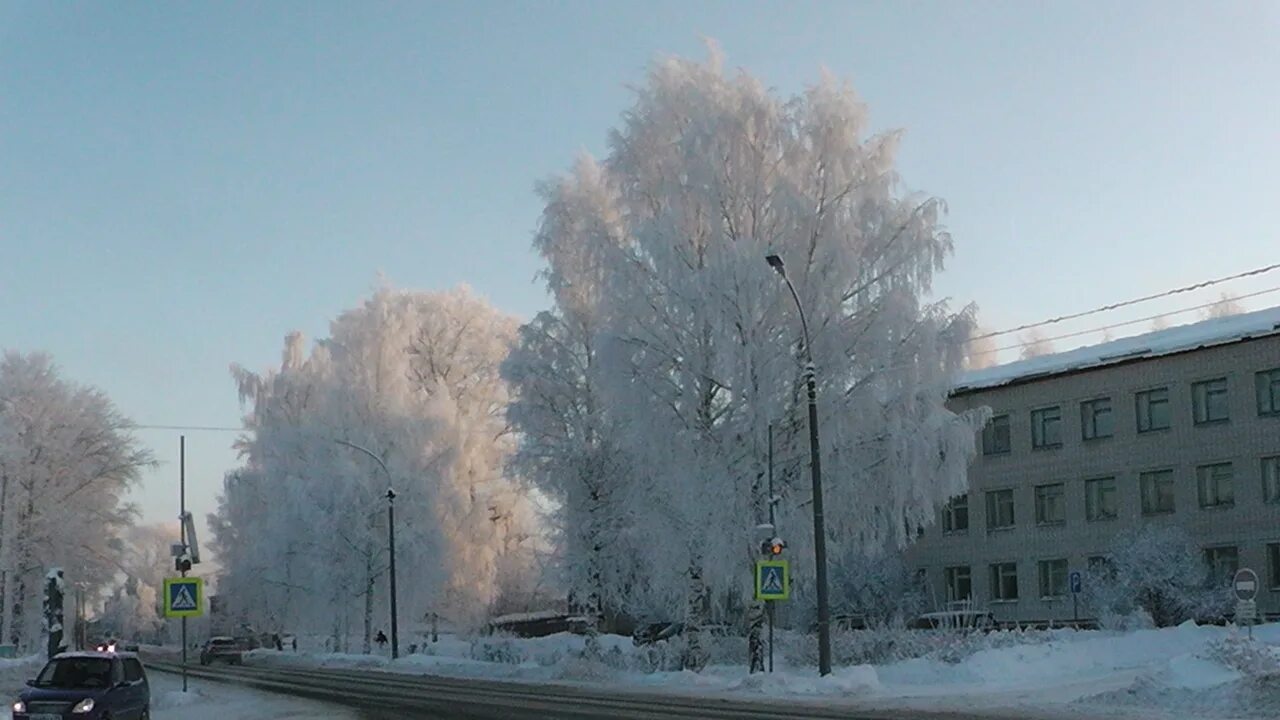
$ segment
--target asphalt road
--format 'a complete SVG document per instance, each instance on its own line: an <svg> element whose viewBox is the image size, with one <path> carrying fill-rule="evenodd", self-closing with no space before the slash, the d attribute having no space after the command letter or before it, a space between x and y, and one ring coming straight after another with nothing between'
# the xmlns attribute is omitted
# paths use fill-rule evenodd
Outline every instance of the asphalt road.
<svg viewBox="0 0 1280 720"><path fill-rule="evenodd" d="M867 711L831 708L808 703L758 699L692 697L628 691L616 691L565 685L545 685L410 675L364 670L296 669L222 666L204 667L188 667L190 677L242 685L263 690L345 705L357 709L366 720L411 720L419 718L438 720L583 720L587 719L658 720L696 718L704 720L990 720L990 716L912 711ZM147 664L152 671L179 672L179 665L151 658Z"/></svg>

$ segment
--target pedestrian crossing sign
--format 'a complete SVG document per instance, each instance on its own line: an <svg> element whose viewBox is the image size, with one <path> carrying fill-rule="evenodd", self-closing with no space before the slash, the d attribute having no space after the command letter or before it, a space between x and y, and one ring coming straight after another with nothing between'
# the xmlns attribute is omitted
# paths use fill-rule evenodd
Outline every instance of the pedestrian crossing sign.
<svg viewBox="0 0 1280 720"><path fill-rule="evenodd" d="M165 600L164 613L165 617L198 617L203 615L203 582L201 578L195 577L185 578L165 578L164 583L164 596Z"/></svg>
<svg viewBox="0 0 1280 720"><path fill-rule="evenodd" d="M788 560L760 560L756 562L755 583L755 599L760 600L788 600L790 593L790 581Z"/></svg>

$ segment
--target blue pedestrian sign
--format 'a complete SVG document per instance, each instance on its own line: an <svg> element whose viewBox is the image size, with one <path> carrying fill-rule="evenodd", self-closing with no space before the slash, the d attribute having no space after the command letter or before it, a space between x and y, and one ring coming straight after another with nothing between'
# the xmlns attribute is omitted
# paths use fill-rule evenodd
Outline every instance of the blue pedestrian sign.
<svg viewBox="0 0 1280 720"><path fill-rule="evenodd" d="M790 590L789 563L785 560L761 560L756 562L755 583L755 599L760 600L789 600Z"/></svg>
<svg viewBox="0 0 1280 720"><path fill-rule="evenodd" d="M201 578L195 577L187 578L165 578L164 583L164 616L169 617L198 617L203 615L203 582Z"/></svg>
<svg viewBox="0 0 1280 720"><path fill-rule="evenodd" d="M1072 571L1069 576L1070 590L1073 594L1079 594L1082 590L1082 577L1080 571Z"/></svg>

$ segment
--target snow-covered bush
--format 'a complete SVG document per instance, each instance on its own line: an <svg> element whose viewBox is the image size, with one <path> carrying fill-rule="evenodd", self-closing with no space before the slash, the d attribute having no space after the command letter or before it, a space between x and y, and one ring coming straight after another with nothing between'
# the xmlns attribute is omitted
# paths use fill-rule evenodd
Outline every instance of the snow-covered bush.
<svg viewBox="0 0 1280 720"><path fill-rule="evenodd" d="M858 552L838 554L831 559L830 570L834 613L861 616L869 627L902 626L913 617L925 611L928 601L924 587L903 562L900 554L896 553L869 556Z"/></svg>
<svg viewBox="0 0 1280 720"><path fill-rule="evenodd" d="M1280 672L1280 660L1268 645L1240 635L1234 635L1211 641L1204 652L1205 658L1219 663L1248 677L1273 676Z"/></svg>
<svg viewBox="0 0 1280 720"><path fill-rule="evenodd" d="M1198 548L1183 529L1171 526L1148 525L1118 535L1112 546L1109 562L1091 569L1085 585L1085 602L1097 615L1101 624L1107 628L1129 627L1138 613L1146 613L1157 628L1176 625L1188 619L1213 620L1223 617L1229 609L1229 595L1220 579L1211 577Z"/></svg>
<svg viewBox="0 0 1280 720"><path fill-rule="evenodd" d="M523 663L528 659L528 655L519 642L512 638L493 637L479 638L472 641L470 651L470 659L486 662L517 665Z"/></svg>
<svg viewBox="0 0 1280 720"><path fill-rule="evenodd" d="M923 630L913 630L901 628L879 628L834 633L832 637L832 663L839 666L850 666L863 664L882 665L917 658L929 658L950 663L958 663L980 651L1014 646L1040 644L1053 640L1053 632L1041 630L1017 630L990 632ZM789 631L777 635L778 651L790 665L812 666L817 664L817 640L812 634L802 634Z"/></svg>

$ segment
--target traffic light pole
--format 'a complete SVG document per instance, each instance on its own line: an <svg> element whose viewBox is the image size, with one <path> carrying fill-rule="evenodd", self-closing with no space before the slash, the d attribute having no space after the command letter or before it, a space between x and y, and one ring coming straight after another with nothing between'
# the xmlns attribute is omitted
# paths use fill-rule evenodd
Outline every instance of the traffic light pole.
<svg viewBox="0 0 1280 720"><path fill-rule="evenodd" d="M187 542L186 532L185 487L185 435L180 435L180 538L184 553L186 552ZM187 616L182 616L181 621L181 632L182 654L181 666L182 672L182 689L184 693L188 691L187 660ZM180 569L181 576L185 578L187 574L186 569Z"/></svg>
<svg viewBox="0 0 1280 720"><path fill-rule="evenodd" d="M769 521L774 537L778 536L775 517L774 483L773 472L774 457L773 424L769 422L768 429L768 496ZM774 601L766 601L768 628L768 672L772 673L774 669L774 616L775 610Z"/></svg>

